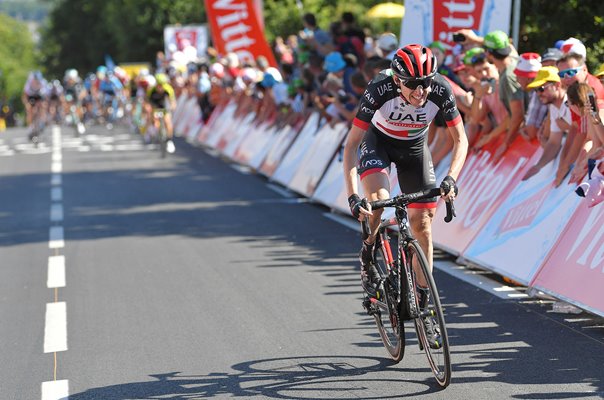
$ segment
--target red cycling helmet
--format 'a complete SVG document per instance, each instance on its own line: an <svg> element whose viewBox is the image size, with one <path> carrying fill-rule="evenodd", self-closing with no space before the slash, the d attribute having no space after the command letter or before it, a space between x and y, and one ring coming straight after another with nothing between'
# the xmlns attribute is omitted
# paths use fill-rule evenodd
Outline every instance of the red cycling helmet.
<svg viewBox="0 0 604 400"><path fill-rule="evenodd" d="M396 76L402 80L411 80L429 78L433 77L437 69L437 60L430 48L417 44L410 44L397 50L391 63L391 69Z"/></svg>

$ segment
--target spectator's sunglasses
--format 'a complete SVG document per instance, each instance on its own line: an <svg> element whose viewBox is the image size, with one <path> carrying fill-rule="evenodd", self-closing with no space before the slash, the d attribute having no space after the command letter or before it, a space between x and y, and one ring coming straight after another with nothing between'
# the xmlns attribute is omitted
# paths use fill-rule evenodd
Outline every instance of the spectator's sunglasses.
<svg viewBox="0 0 604 400"><path fill-rule="evenodd" d="M484 53L481 53L471 57L470 61L472 65L479 63L480 63L486 59L486 53L482 52Z"/></svg>
<svg viewBox="0 0 604 400"><path fill-rule="evenodd" d="M551 85L551 83L547 83L535 89L538 93L543 93L545 91L547 87Z"/></svg>
<svg viewBox="0 0 604 400"><path fill-rule="evenodd" d="M406 87L411 90L416 90L418 86L422 86L425 90L426 89L430 87L432 83L434 78L433 77L429 77L418 79L403 79L398 76L397 77L402 84Z"/></svg>
<svg viewBox="0 0 604 400"><path fill-rule="evenodd" d="M582 70L583 67L581 65L580 67L574 68L565 69L561 71L558 72L558 76L561 78L569 77L570 78L574 77L578 72Z"/></svg>

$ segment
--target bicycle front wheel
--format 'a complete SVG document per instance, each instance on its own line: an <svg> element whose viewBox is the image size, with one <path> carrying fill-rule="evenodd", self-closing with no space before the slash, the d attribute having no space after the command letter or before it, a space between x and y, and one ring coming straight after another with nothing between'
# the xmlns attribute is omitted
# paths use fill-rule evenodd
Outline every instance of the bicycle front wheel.
<svg viewBox="0 0 604 400"><path fill-rule="evenodd" d="M389 269L386 264L391 264L390 268L394 268L391 251L383 244L376 249L375 261L383 282L382 286L379 292L382 294L381 305L376 313L373 314L381 339L386 349L394 361L400 362L404 355L405 346L404 323L400 317L398 303L399 305L400 275L396 273L388 273ZM392 282L394 278L398 282Z"/></svg>
<svg viewBox="0 0 604 400"><path fill-rule="evenodd" d="M436 284L429 269L427 260L418 242L414 239L406 247L406 260L411 268L415 264L414 274L416 301L420 315L414 321L419 340L427 356L430 366L439 385L444 388L450 384L451 378L451 366L449 345L443 312ZM418 282L426 283L426 287L419 288Z"/></svg>

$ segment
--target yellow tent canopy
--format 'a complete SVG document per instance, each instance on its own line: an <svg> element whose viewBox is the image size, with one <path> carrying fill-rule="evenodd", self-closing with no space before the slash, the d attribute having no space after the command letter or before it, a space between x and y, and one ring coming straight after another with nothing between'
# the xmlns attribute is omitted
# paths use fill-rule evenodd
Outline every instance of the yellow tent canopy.
<svg viewBox="0 0 604 400"><path fill-rule="evenodd" d="M391 2L385 2L377 5L369 9L367 13L367 18L391 18L402 19L405 13L405 9L404 5Z"/></svg>

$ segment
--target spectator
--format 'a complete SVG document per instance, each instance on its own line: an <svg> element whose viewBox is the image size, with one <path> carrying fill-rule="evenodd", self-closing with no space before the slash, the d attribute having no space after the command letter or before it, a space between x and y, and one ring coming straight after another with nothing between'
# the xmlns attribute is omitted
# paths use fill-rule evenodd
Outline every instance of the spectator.
<svg viewBox="0 0 604 400"><path fill-rule="evenodd" d="M427 45L432 51L436 58L438 63L438 71L441 75L445 76L458 85L463 87L463 84L456 74L446 63L446 47L439 41L435 41Z"/></svg>
<svg viewBox="0 0 604 400"><path fill-rule="evenodd" d="M341 53L337 52L332 52L327 55L325 59L324 69L329 73L334 75L342 81L344 90L352 95L353 91L350 79L351 76L354 72L354 68L349 66L348 65L345 60Z"/></svg>
<svg viewBox="0 0 604 400"><path fill-rule="evenodd" d="M340 22L333 22L330 27L330 31L333 43L335 47L334 49L344 55L352 54L361 65L364 63L364 56L363 43L357 36L352 36L352 37L345 35Z"/></svg>
<svg viewBox="0 0 604 400"><path fill-rule="evenodd" d="M376 43L376 53L379 57L387 59L391 61L397 48L398 44L397 36L392 33L383 33L378 39Z"/></svg>
<svg viewBox="0 0 604 400"><path fill-rule="evenodd" d="M352 122L356 115L359 101L363 94L368 83L364 76L360 71L356 71L351 77L351 81L353 93L351 94L344 92L339 92L334 101L334 105L337 109L342 119L350 123Z"/></svg>
<svg viewBox="0 0 604 400"><path fill-rule="evenodd" d="M311 50L316 52L320 52L318 48L321 47L322 48L331 44L331 39L328 33L319 28L317 25L315 16L311 13L307 13L303 15L303 21L304 29L299 33L299 37Z"/></svg>
<svg viewBox="0 0 604 400"><path fill-rule="evenodd" d="M391 60L377 56L372 57L368 58L362 69L362 72L364 76L366 81L370 81L376 76L377 76L380 71L390 68Z"/></svg>
<svg viewBox="0 0 604 400"><path fill-rule="evenodd" d="M341 21L343 33L350 38L355 37L359 39L361 43L365 43L366 36L365 32L356 25L355 19L354 15L350 12L344 12L341 17Z"/></svg>
<svg viewBox="0 0 604 400"><path fill-rule="evenodd" d="M537 163L528 170L522 180L526 180L538 173L545 165L554 160L561 148L563 135L570 121L570 111L566 103L566 91L562 84L556 67L549 66L541 68L533 81L527 85L527 88L535 90L540 101L549 107L549 136L541 156Z"/></svg>
<svg viewBox="0 0 604 400"><path fill-rule="evenodd" d="M549 66L556 66L557 61L561 58L563 54L559 49L555 48L549 48L542 54L541 59L541 61L542 67Z"/></svg>
<svg viewBox="0 0 604 400"><path fill-rule="evenodd" d="M519 132L528 141L535 139L538 135L538 131L542 126L547 114L548 107L540 101L536 91L530 91L527 111L525 115L525 123ZM541 61L541 57L535 53L521 53L517 66L514 71L518 81L524 91L529 91L527 85L533 81L542 66Z"/></svg>
<svg viewBox="0 0 604 400"><path fill-rule="evenodd" d="M591 159L593 163L604 156L604 127L602 127L602 120L598 112L597 104L594 109L588 97L594 98L594 93L592 88L586 83L575 82L568 89L568 103L572 112L580 116L586 132L586 139L583 147L580 152L573 171L577 183L588 171L589 160Z"/></svg>
<svg viewBox="0 0 604 400"><path fill-rule="evenodd" d="M524 121L525 106L527 103L525 99L526 95L518 82L514 71L516 67L517 59L512 54L513 49L509 42L508 35L501 31L494 31L486 35L484 39L484 45L489 61L493 63L497 68L499 72L499 96L503 104L506 108L510 116L504 140L494 156L495 163L501 157L513 142L517 135L519 129Z"/></svg>
<svg viewBox="0 0 604 400"><path fill-rule="evenodd" d="M589 84L595 94L600 112L600 117L604 116L604 88L598 78L590 74L585 64L585 59L581 55L573 53L568 53L558 60L557 64L561 81L563 87L567 88L576 82ZM581 123L582 119L578 114L571 112L572 123L569 129L569 135L563 147L559 166L554 183L557 187L561 184L567 174L571 172L571 179L569 183L575 182L580 178L581 170L577 170L574 174L570 171L575 164L586 141L587 130L580 128L587 126Z"/></svg>
<svg viewBox="0 0 604 400"><path fill-rule="evenodd" d="M495 121L491 130L485 130L473 148L479 149L495 139L496 139L506 132L510 122L509 115L503 104L500 100L499 73L495 65L489 62L486 57L486 53L479 53L472 58L472 67L476 76L479 80L479 84L475 86L474 100L472 104L471 115L473 120L480 124L491 118Z"/></svg>
<svg viewBox="0 0 604 400"><path fill-rule="evenodd" d="M596 73L595 75L600 81L604 86L604 63L602 64L601 64L599 69Z"/></svg>

